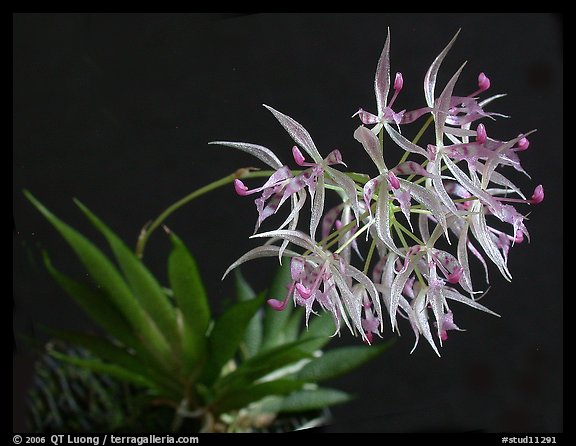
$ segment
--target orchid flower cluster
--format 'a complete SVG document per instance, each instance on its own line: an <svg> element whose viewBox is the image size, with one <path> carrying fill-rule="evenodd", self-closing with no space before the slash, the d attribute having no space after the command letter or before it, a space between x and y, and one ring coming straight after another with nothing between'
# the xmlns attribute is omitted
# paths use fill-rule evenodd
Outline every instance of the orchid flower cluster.
<svg viewBox="0 0 576 446"><path fill-rule="evenodd" d="M492 138L481 120L505 116L484 109L503 94L480 98L490 87L490 79L482 72L478 77L478 88L467 96L457 96L454 89L465 64L461 66L441 90L437 85L437 76L443 61L456 40L457 34L433 61L424 78L425 106L414 111L398 110L396 103L403 86L403 75L397 72L392 82L390 67L390 31L377 65L375 80L376 110L373 114L360 108L353 116L361 121L353 136L373 162L377 173L371 175L347 171L340 151L336 149L323 156L307 130L294 119L265 105L293 139L292 156L297 169L292 169L267 148L250 143L218 141L213 143L246 151L274 170L264 185L251 189L238 178L233 183L239 196L254 196L258 215L253 238L265 239L264 244L249 251L232 264L225 274L247 261L263 257L290 258L291 281L286 296L271 296L267 304L281 312L288 304L305 307L306 321L320 310L331 313L338 334L343 324L369 344L384 331L385 319L389 318L393 332L399 330L399 319L407 319L416 337L414 349L422 335L438 355L437 341L441 347L451 330L460 330L451 311L454 301L493 315L499 316L478 302L483 292L473 288L469 260L473 256L483 266L488 284L488 261L492 262L507 280L512 280L507 264L509 249L529 235L523 220L527 219L514 205L540 203L544 197L542 185L537 186L529 199L498 168L509 167L527 175L520 164L519 153L529 148L528 131L508 140ZM288 204L290 208L277 230L258 232L262 223ZM398 164L391 166L384 160L384 148L389 139L404 152ZM429 117L414 140L406 139L403 127ZM303 230L299 225L300 214L308 199L311 204L310 219ZM434 122L434 140L426 145L418 143L427 126ZM327 190L339 197L338 206L324 209Z"/></svg>

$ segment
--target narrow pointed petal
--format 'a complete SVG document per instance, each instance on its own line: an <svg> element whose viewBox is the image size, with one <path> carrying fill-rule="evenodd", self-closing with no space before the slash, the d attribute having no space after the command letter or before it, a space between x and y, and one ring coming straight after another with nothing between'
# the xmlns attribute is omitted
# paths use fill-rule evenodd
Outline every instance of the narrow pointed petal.
<svg viewBox="0 0 576 446"><path fill-rule="evenodd" d="M475 184L450 158L445 156L443 159L445 164L453 175L456 180L472 194L480 199L485 204L489 206L496 211L500 209L501 207L500 203L493 197L480 187L480 185Z"/></svg>
<svg viewBox="0 0 576 446"><path fill-rule="evenodd" d="M436 146L440 149L443 145L443 138L446 120L448 116L454 87L466 63L465 61L452 77L447 84L436 102L436 110L433 112L435 124Z"/></svg>
<svg viewBox="0 0 576 446"><path fill-rule="evenodd" d="M372 198L380 182L380 177L376 177L366 182L363 188L363 196L364 202L367 208L370 215L371 215L371 204Z"/></svg>
<svg viewBox="0 0 576 446"><path fill-rule="evenodd" d="M442 294L442 286L434 284L428 289L428 301L432 308L434 316L436 320L438 338L440 339L440 344L442 347L442 338L441 336L442 322L444 314L443 302L444 298Z"/></svg>
<svg viewBox="0 0 576 446"><path fill-rule="evenodd" d="M390 294L390 308L389 310L391 322L393 327L395 326L396 316L397 311L402 292L406 283L413 271L415 266L425 253L423 251L416 253L403 270L397 274L392 284Z"/></svg>
<svg viewBox="0 0 576 446"><path fill-rule="evenodd" d="M347 265L347 274L351 276L355 280L363 286L368 292L370 296L372 304L375 310L378 317L379 324L382 330L383 324L382 310L381 308L380 301L378 296L378 292L373 282L362 272L356 268L350 265Z"/></svg>
<svg viewBox="0 0 576 446"><path fill-rule="evenodd" d="M400 255L400 252L393 240L391 233L389 209L389 201L388 186L387 182L381 182L378 191L378 198L376 203L375 216L375 225L378 236L390 250Z"/></svg>
<svg viewBox="0 0 576 446"><path fill-rule="evenodd" d="M360 209L357 196L356 184L351 178L339 171L329 166L325 166L325 171L333 182L338 186L342 188L348 200L357 220L359 220Z"/></svg>
<svg viewBox="0 0 576 446"><path fill-rule="evenodd" d="M424 91L427 104L430 107L434 107L435 93L435 88L437 76L440 67L444 59L456 40L460 31L459 29L458 31L448 44L442 51L435 59L429 68L425 76L424 83Z"/></svg>
<svg viewBox="0 0 576 446"><path fill-rule="evenodd" d="M325 193L324 180L323 176L319 176L317 182L316 188L312 204L310 223L310 235L312 239L315 239L315 234L323 213L324 211Z"/></svg>
<svg viewBox="0 0 576 446"><path fill-rule="evenodd" d="M264 105L275 117L286 130L297 144L305 150L317 164L322 164L322 157L318 151L308 131L299 123L292 118L284 114L265 104Z"/></svg>
<svg viewBox="0 0 576 446"><path fill-rule="evenodd" d="M267 232L253 235L249 238L278 238L283 240L287 240L294 244L312 252L317 253L319 249L315 242L307 235L300 231L294 230L276 230Z"/></svg>
<svg viewBox="0 0 576 446"><path fill-rule="evenodd" d="M407 151L412 153L416 153L421 155L428 159L430 158L429 153L423 148L413 143L404 137L389 124L385 122L384 127L391 138L391 139L403 149Z"/></svg>
<svg viewBox="0 0 576 446"><path fill-rule="evenodd" d="M261 160L261 161L270 166L274 169L280 169L283 165L273 152L265 147L259 145L247 143L238 142L218 141L213 141L208 144L214 145L218 145L225 146L238 149L250 154Z"/></svg>
<svg viewBox="0 0 576 446"><path fill-rule="evenodd" d="M466 297L457 292L456 290L446 287L444 291L444 296L448 299L456 301L462 303L471 307L475 309L480 310L500 318L500 315L480 304L476 301L468 297Z"/></svg>
<svg viewBox="0 0 576 446"><path fill-rule="evenodd" d="M382 115L387 104L387 99L390 88L390 31L388 28L388 33L383 50L379 59L376 71L375 80L375 92L377 104L378 115Z"/></svg>
<svg viewBox="0 0 576 446"><path fill-rule="evenodd" d="M487 227L484 208L478 203L474 203L472 209L473 213L470 218L473 235L480 244L488 256L498 268L505 279L511 281L512 277L508 269L504 258L490 236L490 232Z"/></svg>
<svg viewBox="0 0 576 446"><path fill-rule="evenodd" d="M437 156L434 161L430 165L430 171L433 175L432 182L434 189L441 201L448 209L453 215L458 215L458 211L455 205L446 190L443 182L441 176L441 162L444 157L442 156Z"/></svg>
<svg viewBox="0 0 576 446"><path fill-rule="evenodd" d="M468 292L473 293L473 289L469 264L468 255L467 243L468 239L467 236L469 224L467 220L462 231L458 239L457 254L458 260L463 270L461 282L464 289Z"/></svg>
<svg viewBox="0 0 576 446"><path fill-rule="evenodd" d="M427 209L431 211L433 215L444 230L446 234L448 229L445 212L442 206L442 204L436 195L426 188L414 183L401 179L400 180L402 187L408 190L414 199L423 205ZM449 203L453 203L451 199Z"/></svg>
<svg viewBox="0 0 576 446"><path fill-rule="evenodd" d="M377 136L369 129L363 126L359 126L354 133L354 138L360 142L376 166L380 174L384 173L388 170L385 163L381 147Z"/></svg>
<svg viewBox="0 0 576 446"><path fill-rule="evenodd" d="M279 247L274 245L265 245L254 248L243 255L232 264L228 268L222 277L222 280L234 269L242 264L246 262L257 258L268 257L273 257L278 255ZM290 250L286 250L284 255L291 257L300 256L295 252Z"/></svg>
<svg viewBox="0 0 576 446"><path fill-rule="evenodd" d="M415 317L415 321L418 328L421 333L431 346L437 355L440 357L440 354L436 346L432 335L429 326L426 305L425 296L422 291L413 302L413 309Z"/></svg>

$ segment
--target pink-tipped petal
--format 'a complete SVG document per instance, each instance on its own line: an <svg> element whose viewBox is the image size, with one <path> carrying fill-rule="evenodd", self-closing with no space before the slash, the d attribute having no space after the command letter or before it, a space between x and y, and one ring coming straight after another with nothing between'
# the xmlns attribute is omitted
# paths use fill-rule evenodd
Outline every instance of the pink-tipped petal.
<svg viewBox="0 0 576 446"><path fill-rule="evenodd" d="M518 229L515 234L514 243L522 243L524 239L524 234L522 230Z"/></svg>
<svg viewBox="0 0 576 446"><path fill-rule="evenodd" d="M538 185L535 189L530 201L532 205L533 204L537 204L541 203L544 199L544 190L542 185Z"/></svg>
<svg viewBox="0 0 576 446"><path fill-rule="evenodd" d="M237 194L241 196L245 196L249 194L248 189L241 180L235 178L234 183L234 187Z"/></svg>

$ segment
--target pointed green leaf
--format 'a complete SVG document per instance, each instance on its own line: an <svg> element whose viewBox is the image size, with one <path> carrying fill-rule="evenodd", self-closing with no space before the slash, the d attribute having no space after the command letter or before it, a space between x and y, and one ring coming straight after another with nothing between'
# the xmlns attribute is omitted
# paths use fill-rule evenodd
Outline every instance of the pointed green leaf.
<svg viewBox="0 0 576 446"><path fill-rule="evenodd" d="M169 363L171 355L165 339L148 317L119 272L109 259L88 239L54 215L44 206L28 191L23 192L31 202L56 229L72 248L93 279L129 322L134 329L138 337L142 339L145 345L159 357Z"/></svg>
<svg viewBox="0 0 576 446"><path fill-rule="evenodd" d="M180 347L175 311L162 289L154 277L139 258L125 244L118 236L84 205L78 200L74 200L77 205L93 224L106 238L130 286L144 309L156 324L173 349L177 351Z"/></svg>
<svg viewBox="0 0 576 446"><path fill-rule="evenodd" d="M258 352L261 346L263 337L263 310L259 309L250 321L246 329L245 335L240 347L242 353L245 359L252 357ZM235 268L234 274L236 293L238 301L244 301L252 299L257 295L241 273L240 268Z"/></svg>
<svg viewBox="0 0 576 446"><path fill-rule="evenodd" d="M52 277L60 286L93 320L97 324L109 334L127 346L134 347L141 344L131 329L129 324L125 317L115 308L113 304L104 293L85 284L77 281L59 272L52 264L49 258L48 253L44 251L43 256L45 265L49 273Z"/></svg>
<svg viewBox="0 0 576 446"><path fill-rule="evenodd" d="M239 267L234 270L234 275L236 294L238 301L244 301L252 299L256 297L256 293L250 285L246 280L242 274Z"/></svg>
<svg viewBox="0 0 576 446"><path fill-rule="evenodd" d="M316 339L315 343L308 344L312 352L321 349L331 341L336 329L334 321L330 313L326 312L322 312L317 316L311 317L308 327L303 329L300 339Z"/></svg>
<svg viewBox="0 0 576 446"><path fill-rule="evenodd" d="M225 364L234 357L243 338L247 327L250 321L264 302L265 294L263 293L255 298L247 301L236 303L225 311L216 321L208 341L210 355L203 377L203 381L207 384L211 384L216 380Z"/></svg>
<svg viewBox="0 0 576 446"><path fill-rule="evenodd" d="M171 233L172 250L168 262L168 277L174 296L182 315L182 349L185 368L188 372L199 369L204 364L207 342L206 333L210 323L210 309L205 289L195 260L185 245L175 234Z"/></svg>
<svg viewBox="0 0 576 446"><path fill-rule="evenodd" d="M293 392L301 388L303 383L298 381L287 379L281 379L277 380L250 385L230 394L215 403L216 413L224 413L231 410L240 409L252 403L271 395L285 395Z"/></svg>
<svg viewBox="0 0 576 446"><path fill-rule="evenodd" d="M84 347L100 359L124 369L135 374L140 375L150 383L154 384L155 388L161 391L168 396L176 398L184 394L183 390L178 384L173 376L168 377L161 372L156 368L150 365L149 358L145 357L138 357L139 352L135 354L110 342L102 337L80 333L60 330L51 330L55 336L74 345Z"/></svg>
<svg viewBox="0 0 576 446"><path fill-rule="evenodd" d="M271 348L284 343L284 334L283 329L289 319L293 309L291 302L289 302L285 309L281 311L274 310L269 306L266 307L264 319L264 333L262 346L262 350ZM284 300L287 293L287 285L291 282L290 263L290 258L283 258L282 263L277 272L273 280L270 288L268 292L268 297L280 300Z"/></svg>
<svg viewBox="0 0 576 446"><path fill-rule="evenodd" d="M134 384L148 388L155 391L157 390L155 384L151 382L141 375L130 371L120 366L113 364L108 364L96 359L85 359L67 355L56 351L51 351L50 354L54 357L62 361L99 373L107 374L121 380Z"/></svg>
<svg viewBox="0 0 576 446"><path fill-rule="evenodd" d="M294 392L283 399L279 411L287 413L302 412L321 409L350 401L352 396L344 392L338 390L327 388L316 388L318 389L302 390Z"/></svg>
<svg viewBox="0 0 576 446"><path fill-rule="evenodd" d="M309 344L314 343L316 339L306 339L297 341L279 346L269 350L261 352L239 365L237 369L219 380L215 386L219 391L230 391L229 388L236 388L245 386L271 373L279 371L285 367L312 356L309 350Z"/></svg>
<svg viewBox="0 0 576 446"><path fill-rule="evenodd" d="M318 382L338 377L347 373L379 355L390 347L392 340L382 344L366 346L351 346L334 349L327 351L320 357L313 360L304 366L297 374L298 379L309 382Z"/></svg>

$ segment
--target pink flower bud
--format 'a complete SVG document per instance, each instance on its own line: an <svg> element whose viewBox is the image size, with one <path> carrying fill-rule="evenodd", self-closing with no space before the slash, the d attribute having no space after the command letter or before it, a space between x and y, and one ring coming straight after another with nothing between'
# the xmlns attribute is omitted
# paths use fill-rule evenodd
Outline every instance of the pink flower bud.
<svg viewBox="0 0 576 446"><path fill-rule="evenodd" d="M538 185L535 189L530 201L531 204L538 204L542 202L544 198L544 192L543 187L542 185Z"/></svg>
<svg viewBox="0 0 576 446"><path fill-rule="evenodd" d="M479 144L483 144L485 143L487 139L487 135L485 127L483 124L480 124L477 126L476 133L477 131L476 140Z"/></svg>
<svg viewBox="0 0 576 446"><path fill-rule="evenodd" d="M280 301L276 299L268 299L267 302L270 307L277 311L283 311L286 306L286 304L287 300L283 301Z"/></svg>
<svg viewBox="0 0 576 446"><path fill-rule="evenodd" d="M478 75L478 80L479 92L482 92L490 88L490 79L482 72Z"/></svg>
<svg viewBox="0 0 576 446"><path fill-rule="evenodd" d="M399 72L397 72L395 77L394 86L393 85L394 90L399 91L403 88L403 77L401 73Z"/></svg>
<svg viewBox="0 0 576 446"><path fill-rule="evenodd" d="M525 137L523 137L519 140L518 141L516 147L516 151L523 151L527 149L528 149L529 145L530 144L528 139Z"/></svg>
<svg viewBox="0 0 576 446"><path fill-rule="evenodd" d="M295 161L299 166L303 166L305 162L305 159L303 155L296 145L292 147L292 153Z"/></svg>
<svg viewBox="0 0 576 446"><path fill-rule="evenodd" d="M245 196L249 194L248 192L248 188L244 185L242 181L238 179L235 179L234 181L234 185L236 193L241 196Z"/></svg>

